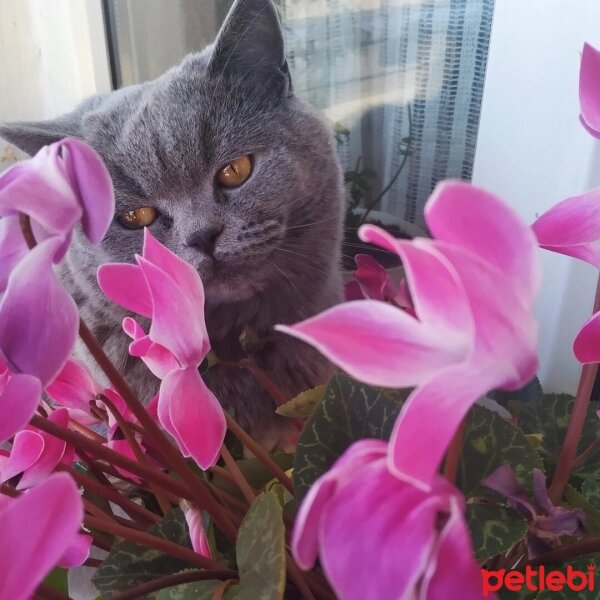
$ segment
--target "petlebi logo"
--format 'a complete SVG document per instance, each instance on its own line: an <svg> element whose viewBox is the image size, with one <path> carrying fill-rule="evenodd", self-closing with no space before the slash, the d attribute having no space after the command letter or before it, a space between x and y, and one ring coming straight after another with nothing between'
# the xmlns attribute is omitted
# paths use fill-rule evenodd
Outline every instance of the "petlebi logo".
<svg viewBox="0 0 600 600"><path fill-rule="evenodd" d="M596 565L589 563L586 571L576 570L570 565L564 570L547 569L544 565L535 568L527 565L524 571L502 569L498 570L481 569L483 595L487 597L491 592L496 592L502 589L518 592L524 588L531 591L542 591L546 590L559 592L565 589L578 592L595 590Z"/></svg>

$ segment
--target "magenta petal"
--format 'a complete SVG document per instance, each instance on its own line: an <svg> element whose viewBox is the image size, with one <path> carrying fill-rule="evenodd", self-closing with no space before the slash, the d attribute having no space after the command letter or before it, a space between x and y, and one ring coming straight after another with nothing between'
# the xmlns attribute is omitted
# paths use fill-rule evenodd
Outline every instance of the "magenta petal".
<svg viewBox="0 0 600 600"><path fill-rule="evenodd" d="M384 459L387 453L388 444L380 440L363 439L355 443L347 449L326 474L319 478L310 488L299 509L294 526L291 545L294 557L298 565L305 570L311 569L315 562L319 551L319 534L321 527L321 522L330 501L338 487L342 486L354 476L363 467L374 461Z"/></svg>
<svg viewBox="0 0 600 600"><path fill-rule="evenodd" d="M555 205L537 219L531 227L537 237L540 246L546 249L580 259L600 269L600 188L596 188L581 195L569 198Z"/></svg>
<svg viewBox="0 0 600 600"><path fill-rule="evenodd" d="M196 366L172 371L166 376L161 385L159 393L159 419L161 414L161 405L168 410L169 420L161 423L176 440L184 454L193 458L203 470L215 464L225 436L226 426L223 410L216 398L203 382Z"/></svg>
<svg viewBox="0 0 600 600"><path fill-rule="evenodd" d="M492 194L483 189L464 182L454 181L444 181L437 185L426 205L425 212L425 219L434 237L439 240L460 246L495 266L524 291L529 300L534 298L539 287L541 275L538 265L536 241L529 228L523 221L508 205Z"/></svg>
<svg viewBox="0 0 600 600"><path fill-rule="evenodd" d="M41 148L36 157L16 164L0 175L0 216L16 215L21 212L27 215L42 228L48 234L66 235L81 218L83 211L69 183L62 160L58 156L58 144ZM48 211L49 205L54 208Z"/></svg>
<svg viewBox="0 0 600 600"><path fill-rule="evenodd" d="M28 252L28 248L20 228L19 221L19 217L14 216L0 218L0 293L5 291L8 281L9 275L16 265Z"/></svg>
<svg viewBox="0 0 600 600"><path fill-rule="evenodd" d="M119 440L111 440L106 444L108 448L117 452L125 457L135 461L139 460L138 459L128 440L124 439ZM116 467L119 473L137 483L141 481L139 477L127 470L120 467Z"/></svg>
<svg viewBox="0 0 600 600"><path fill-rule="evenodd" d="M445 499L427 494L397 479L388 470L383 459L360 470L331 500L323 517L320 539L322 565L338 597L347 600L395 600L414 597L415 589L426 566L436 538L436 525L438 513L445 503Z"/></svg>
<svg viewBox="0 0 600 600"><path fill-rule="evenodd" d="M68 359L63 368L56 378L47 386L45 391L52 400L59 405L68 408L79 409L89 414L90 408L90 402L94 400L95 396L100 390L93 380L90 374L82 363L73 359Z"/></svg>
<svg viewBox="0 0 600 600"><path fill-rule="evenodd" d="M479 369L459 365L443 371L422 386L413 391L404 405L396 422L390 440L390 468L398 477L424 489L430 489L435 480L440 463L460 423L473 404L495 385L493 367L483 367Z"/></svg>
<svg viewBox="0 0 600 600"><path fill-rule="evenodd" d="M17 486L18 491L33 487L46 480L63 458L68 445L63 441L43 431L41 434L44 440L44 445L42 453L36 462L24 473ZM67 409L61 408L51 413L47 420L63 427L67 427L69 418Z"/></svg>
<svg viewBox="0 0 600 600"><path fill-rule="evenodd" d="M35 412L41 398L42 388L39 380L35 377L24 374L18 374L10 377L0 396L0 413L2 417L0 421L0 445L16 433L27 424Z"/></svg>
<svg viewBox="0 0 600 600"><path fill-rule="evenodd" d="M396 252L402 260L414 310L419 319L433 329L445 330L448 337L461 337L466 339L473 337L474 325L468 298L463 286L452 264L434 246L432 242L425 240L416 240L412 242L396 239L384 230L367 224L360 229L361 238Z"/></svg>
<svg viewBox="0 0 600 600"><path fill-rule="evenodd" d="M76 193L83 209L82 224L83 231L93 244L99 244L109 227L113 217L115 203L112 180L100 156L87 144L78 139L66 138L59 143L66 169L71 185Z"/></svg>
<svg viewBox="0 0 600 600"><path fill-rule="evenodd" d="M28 600L41 581L56 564L72 543L79 529L83 516L83 507L81 498L74 482L66 473L54 474L46 481L9 504L0 514L0 599L5 600ZM24 536L24 524L28 524L26 532Z"/></svg>
<svg viewBox="0 0 600 600"><path fill-rule="evenodd" d="M580 103L581 119L588 131L597 137L600 136L600 51L596 49L587 43L585 43L583 48L581 60L579 83L579 97Z"/></svg>
<svg viewBox="0 0 600 600"><path fill-rule="evenodd" d="M433 558L429 563L421 585L420 600L435 600L448 597L449 590L460 590L460 600L482 600L483 596L480 569L473 556L472 542L463 515L463 508L457 498L450 498L450 516L439 537L433 553ZM496 595L492 594L485 597L489 600L495 600Z"/></svg>
<svg viewBox="0 0 600 600"><path fill-rule="evenodd" d="M186 295L183 290L167 273L142 257L138 257L138 262L145 277L151 296L153 305L152 322L149 333L152 340L168 349L183 366L199 365L209 348L208 339L204 323L202 307L193 305L194 298Z"/></svg>
<svg viewBox="0 0 600 600"><path fill-rule="evenodd" d="M38 460L42 453L44 448L44 439L39 433L29 430L22 430L15 435L9 459L5 467L0 474L0 483L7 481L17 475L22 473L29 468Z"/></svg>
<svg viewBox="0 0 600 600"><path fill-rule="evenodd" d="M97 273L97 278L99 286L103 293L114 302L133 312L146 317L152 317L152 304L145 278L141 270L137 265L122 263L109 263L99 266Z"/></svg>
<svg viewBox="0 0 600 600"><path fill-rule="evenodd" d="M381 264L371 256L366 254L357 254L355 257L357 268L353 273L356 280L363 291L364 296L371 299L385 301L388 295L393 296L393 284L387 272Z"/></svg>
<svg viewBox="0 0 600 600"><path fill-rule="evenodd" d="M588 364L600 362L600 312L594 315L585 323L575 339L573 346L574 353L578 361L584 364Z"/></svg>
<svg viewBox="0 0 600 600"><path fill-rule="evenodd" d="M205 301L204 290L201 279L197 271L188 263L182 259L156 240L147 228L144 231L144 240L143 257L163 271L173 279L184 294L197 309L197 316L206 340L208 336L204 323L204 303Z"/></svg>
<svg viewBox="0 0 600 600"><path fill-rule="evenodd" d="M34 248L23 258L10 275L8 286L0 303L0 350L13 372L30 374L38 377L44 386L58 374L64 365L73 347L77 337L79 321L76 305L59 282L52 269L53 256L61 239L52 237Z"/></svg>
<svg viewBox="0 0 600 600"><path fill-rule="evenodd" d="M405 312L386 303L370 300L350 302L338 305L302 322L290 326L278 325L275 329L285 332L310 344L352 376L369 384L390 387L405 387L417 384L430 377L441 368L465 359L469 351L470 340L451 327L431 327L426 323L421 323Z"/></svg>
<svg viewBox="0 0 600 600"><path fill-rule="evenodd" d="M82 565L87 559L89 557L91 545L93 541L92 536L85 534L77 534L74 538L72 543L68 546L65 552L57 563L57 566L68 569Z"/></svg>
<svg viewBox="0 0 600 600"><path fill-rule="evenodd" d="M182 507L189 531L190 539L195 552L205 557L212 558L212 554L203 523L203 511L194 506L190 505L186 502Z"/></svg>

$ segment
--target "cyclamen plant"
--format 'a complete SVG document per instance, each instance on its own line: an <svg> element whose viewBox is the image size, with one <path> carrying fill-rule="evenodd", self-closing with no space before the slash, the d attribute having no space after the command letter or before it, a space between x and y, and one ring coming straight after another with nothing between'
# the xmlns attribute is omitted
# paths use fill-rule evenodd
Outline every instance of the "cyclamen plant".
<svg viewBox="0 0 600 600"><path fill-rule="evenodd" d="M131 264L104 264L97 275L100 287L110 299L151 322L148 331L130 317L122 325L132 340L129 351L162 381L158 395L144 407L78 316L76 306L54 274L78 225L93 243L101 240L112 218L114 203L109 175L97 154L80 141L67 138L0 176L0 409L0 600L69 597L67 570L80 565L92 567L100 598L184 598L350 600L489 598L501 589L505 572L514 571L502 596L529 580L520 598L536 598L532 569L542 564L564 573L576 567L592 579L600 545L600 429L590 397L600 355L600 311L591 317L574 340L574 354L585 366L577 396L543 394L537 380L537 325L531 312L540 281L539 246L600 266L600 189L564 200L529 226L496 196L463 182L439 183L424 211L432 239L398 240L375 226L362 226L361 238L401 257L406 278L396 283L372 257L358 256L355 280L348 285L348 301L300 323L279 325L277 335L293 335L311 344L341 369L328 384L282 403L282 394L263 372L253 370L283 415L293 418L301 431L295 454L263 450L220 406L201 378L215 361L204 321L204 290L197 272L145 231L142 254ZM600 51L584 46L580 79L581 121L589 132L600 138ZM72 353L78 336L111 385L103 387ZM249 368L247 360L228 368Z"/></svg>

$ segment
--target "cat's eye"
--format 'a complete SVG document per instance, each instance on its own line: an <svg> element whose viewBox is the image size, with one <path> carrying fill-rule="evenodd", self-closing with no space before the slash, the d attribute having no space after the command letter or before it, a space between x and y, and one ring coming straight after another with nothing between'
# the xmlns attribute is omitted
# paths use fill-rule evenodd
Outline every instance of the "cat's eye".
<svg viewBox="0 0 600 600"><path fill-rule="evenodd" d="M158 215L156 209L152 207L141 207L133 210L125 211L118 216L119 221L128 228L133 229L139 229L151 225L156 219Z"/></svg>
<svg viewBox="0 0 600 600"><path fill-rule="evenodd" d="M252 170L252 161L250 155L244 155L246 156L239 157L231 161L217 172L217 179L220 184L225 187L235 187L240 185L246 181L250 175Z"/></svg>

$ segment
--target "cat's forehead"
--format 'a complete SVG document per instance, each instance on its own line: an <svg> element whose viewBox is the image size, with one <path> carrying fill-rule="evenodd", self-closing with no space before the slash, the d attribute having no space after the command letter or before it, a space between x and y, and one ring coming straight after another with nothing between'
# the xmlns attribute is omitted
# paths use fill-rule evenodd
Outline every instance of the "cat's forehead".
<svg viewBox="0 0 600 600"><path fill-rule="evenodd" d="M94 129L95 144L109 165L117 186L127 183L131 187L128 177L137 180L141 188L156 190L174 186L193 187L214 176L215 169L238 156L277 146L282 135L280 108L256 97L244 80L224 79L206 76L202 53L190 57L180 66L154 81L129 91L125 91L99 114Z"/></svg>

